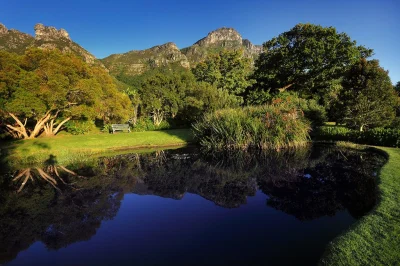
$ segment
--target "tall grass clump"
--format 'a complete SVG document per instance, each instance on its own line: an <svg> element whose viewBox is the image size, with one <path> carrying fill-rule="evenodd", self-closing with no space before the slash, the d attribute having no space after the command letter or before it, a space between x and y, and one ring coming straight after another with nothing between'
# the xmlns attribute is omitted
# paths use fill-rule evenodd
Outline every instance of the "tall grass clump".
<svg viewBox="0 0 400 266"><path fill-rule="evenodd" d="M225 109L219 110L205 115L202 119L193 124L193 131L195 136L201 145L209 150L233 150L238 149L245 150L250 148L269 149L276 149L297 147L305 145L309 139L310 123L305 119L302 111L276 99L271 105L243 107L245 108Z"/></svg>

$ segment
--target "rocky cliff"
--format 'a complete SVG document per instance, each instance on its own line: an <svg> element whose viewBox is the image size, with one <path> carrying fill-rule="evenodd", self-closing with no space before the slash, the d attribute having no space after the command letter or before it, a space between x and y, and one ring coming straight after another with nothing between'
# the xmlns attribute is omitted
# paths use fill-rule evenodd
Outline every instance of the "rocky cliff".
<svg viewBox="0 0 400 266"><path fill-rule="evenodd" d="M89 64L96 64L103 65L93 55L76 43L71 40L67 31L63 29L58 30L53 27L49 27L39 23L35 25L35 35L34 37L30 35L13 29L9 30L2 24L0 24L0 49L21 54L23 54L26 49L30 47L36 47L46 49L58 49L64 52L71 52L82 58Z"/></svg>
<svg viewBox="0 0 400 266"><path fill-rule="evenodd" d="M209 33L208 35L191 46L181 50L187 57L190 63L194 65L199 62L204 60L209 54L218 52L224 49L237 50L242 49L244 52L244 56L255 59L262 51L262 45L254 45L248 40L243 38L235 29L231 28L221 28L216 30Z"/></svg>
<svg viewBox="0 0 400 266"><path fill-rule="evenodd" d="M243 50L245 56L254 59L262 52L262 45L253 45L249 40L245 39L233 28L221 28L211 32L205 37L201 39L191 46L180 50L174 43L168 43L150 48L145 50L136 50L121 54L114 54L101 60L105 66L109 69L112 74L116 74L135 75L140 74L154 67L178 65L185 68L189 68L195 66L199 62L205 59L209 54L216 53L224 49L235 50Z"/></svg>
<svg viewBox="0 0 400 266"><path fill-rule="evenodd" d="M165 44L156 46L145 50L135 50L122 54L114 54L102 59L103 64L109 69L111 74L118 74L122 72L128 75L135 75L143 73L151 68L165 66L173 64L186 68L191 67L186 57L178 48L175 43L170 42Z"/></svg>
<svg viewBox="0 0 400 266"><path fill-rule="evenodd" d="M0 22L0 50L5 50L7 51L21 54L24 53L25 49L29 46L34 42L34 38L30 35L13 29L9 30L2 24Z"/></svg>

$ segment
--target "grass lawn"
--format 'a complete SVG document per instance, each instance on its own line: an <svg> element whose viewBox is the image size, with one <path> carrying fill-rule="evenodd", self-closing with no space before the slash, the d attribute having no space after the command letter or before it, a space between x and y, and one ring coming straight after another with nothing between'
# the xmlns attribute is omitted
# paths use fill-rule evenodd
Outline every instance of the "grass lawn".
<svg viewBox="0 0 400 266"><path fill-rule="evenodd" d="M50 155L56 156L58 161L64 163L73 160L86 158L91 155L108 152L115 150L132 149L162 147L169 146L184 145L194 140L190 129L177 129L175 130L155 131L124 133L109 134L103 133L97 134L79 135L75 136L71 135L56 136L51 138L39 138L31 140L24 140L2 143L0 147L2 160L12 164L17 161L24 164L42 162L50 157Z"/></svg>
<svg viewBox="0 0 400 266"><path fill-rule="evenodd" d="M378 147L389 155L389 161L381 170L379 177L379 182L380 200L376 207L367 215L362 218L345 233L334 240L328 247L326 252L320 262L321 265L400 265L400 149Z"/></svg>

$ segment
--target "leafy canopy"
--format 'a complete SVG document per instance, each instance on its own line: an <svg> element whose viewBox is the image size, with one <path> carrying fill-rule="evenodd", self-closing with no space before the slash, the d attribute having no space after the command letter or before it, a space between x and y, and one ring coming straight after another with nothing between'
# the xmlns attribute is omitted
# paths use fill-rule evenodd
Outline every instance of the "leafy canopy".
<svg viewBox="0 0 400 266"><path fill-rule="evenodd" d="M342 118L340 122L345 122L349 127L357 128L361 131L366 127L370 127L387 126L392 122L395 116L395 109L398 104L398 98L387 72L379 65L379 60L367 60L363 58L357 63L353 65L344 78L343 83L343 89L339 95L339 105L337 109L341 114Z"/></svg>
<svg viewBox="0 0 400 266"><path fill-rule="evenodd" d="M243 101L241 96L247 87L253 84L255 82L249 78L252 71L251 59L243 57L243 50L236 50L232 51L228 50L223 50L218 53L209 55L206 60L197 64L195 68L192 69L193 74L199 82L206 82L214 86L221 91L226 91L231 95L238 96L237 101L241 103Z"/></svg>
<svg viewBox="0 0 400 266"><path fill-rule="evenodd" d="M369 57L373 51L362 46L357 46L355 41L352 41L348 35L344 33L338 33L335 28L309 24L298 24L295 27L264 43L264 51L256 61L255 64L256 69L254 74L257 84L247 91L248 102L262 103L268 100L269 95L288 89L298 92L302 98L309 98L313 97L319 100L327 93L327 88L332 81L341 78L348 68L361 57Z"/></svg>
<svg viewBox="0 0 400 266"><path fill-rule="evenodd" d="M126 108L129 104L129 99L117 90L112 79L105 70L99 67L92 67L88 65L79 58L71 54L64 54L57 50L45 50L33 48L27 50L25 54L21 56L0 50L0 108L4 111L23 117L36 119L49 111L62 112L64 116L71 116L77 118L93 119L98 118L107 120L114 119L119 120L124 118Z"/></svg>

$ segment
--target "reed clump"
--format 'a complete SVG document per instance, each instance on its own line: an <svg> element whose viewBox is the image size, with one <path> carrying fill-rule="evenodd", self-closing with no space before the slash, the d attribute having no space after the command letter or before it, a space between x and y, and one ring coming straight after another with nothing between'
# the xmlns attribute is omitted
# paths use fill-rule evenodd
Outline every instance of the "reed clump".
<svg viewBox="0 0 400 266"><path fill-rule="evenodd" d="M268 105L258 106L251 106L240 108L218 110L212 113L205 114L202 119L193 124L193 130L194 134L201 146L209 150L246 150L251 148L264 149L273 149L277 150L285 148L294 148L303 146L309 141L309 133L311 128L310 123L304 116L303 112L289 103L277 99Z"/></svg>

